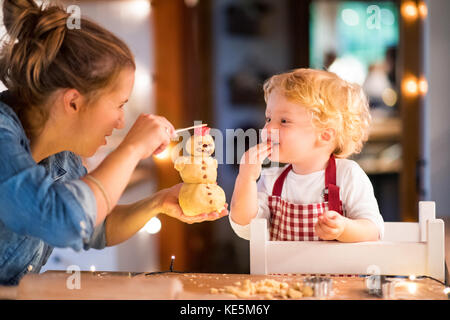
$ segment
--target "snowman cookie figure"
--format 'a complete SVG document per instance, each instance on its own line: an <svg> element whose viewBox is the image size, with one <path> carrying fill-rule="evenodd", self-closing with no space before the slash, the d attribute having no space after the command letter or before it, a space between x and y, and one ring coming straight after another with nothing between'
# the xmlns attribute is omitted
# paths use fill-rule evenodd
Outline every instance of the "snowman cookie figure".
<svg viewBox="0 0 450 320"><path fill-rule="evenodd" d="M218 186L216 181L218 164L217 160L211 157L215 149L214 141L212 137L209 133L210 128L202 127L195 130L194 135L189 138L186 145L186 149L188 150L189 156L181 156L176 159L174 165L175 169L179 172L184 183L180 190L179 197L179 203L185 215L190 216L195 216L200 214L213 212L215 211L220 212L224 209L226 200L225 194L222 188Z"/></svg>

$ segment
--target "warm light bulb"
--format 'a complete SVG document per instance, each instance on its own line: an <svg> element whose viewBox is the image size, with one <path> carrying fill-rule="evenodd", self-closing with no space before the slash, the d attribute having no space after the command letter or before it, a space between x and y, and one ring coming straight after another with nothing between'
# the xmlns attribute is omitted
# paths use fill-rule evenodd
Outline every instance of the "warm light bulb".
<svg viewBox="0 0 450 320"><path fill-rule="evenodd" d="M170 156L170 146L167 146L165 150L156 155L154 155L154 157L160 160L165 160L169 158Z"/></svg>
<svg viewBox="0 0 450 320"><path fill-rule="evenodd" d="M418 93L418 85L417 81L415 77L410 77L403 80L403 93L408 96L416 96Z"/></svg>
<svg viewBox="0 0 450 320"><path fill-rule="evenodd" d="M414 2L412 1L408 1L404 3L403 4L401 8L401 12L404 18L408 20L414 20L417 18L418 14L418 10Z"/></svg>
<svg viewBox="0 0 450 320"><path fill-rule="evenodd" d="M444 292L444 294L448 295L450 292L450 287L446 287L443 292Z"/></svg>
<svg viewBox="0 0 450 320"><path fill-rule="evenodd" d="M97 271L96 270L96 269L95 265L91 265L90 267L90 271L93 272Z"/></svg>
<svg viewBox="0 0 450 320"><path fill-rule="evenodd" d="M414 281L416 278L416 276L414 275L410 275L409 278L409 280Z"/></svg>
<svg viewBox="0 0 450 320"><path fill-rule="evenodd" d="M419 92L423 95L425 95L427 93L428 89L428 83L426 79L422 77L419 81L418 84Z"/></svg>
<svg viewBox="0 0 450 320"><path fill-rule="evenodd" d="M171 260L170 267L170 271L173 272L173 269L175 257L176 256L172 255Z"/></svg>
<svg viewBox="0 0 450 320"><path fill-rule="evenodd" d="M418 6L418 8L419 14L422 19L425 19L427 17L428 11L427 5L423 2L420 2Z"/></svg>
<svg viewBox="0 0 450 320"><path fill-rule="evenodd" d="M149 220L143 228L143 230L150 234L154 234L158 233L161 229L161 222L157 217L153 217L153 218Z"/></svg>

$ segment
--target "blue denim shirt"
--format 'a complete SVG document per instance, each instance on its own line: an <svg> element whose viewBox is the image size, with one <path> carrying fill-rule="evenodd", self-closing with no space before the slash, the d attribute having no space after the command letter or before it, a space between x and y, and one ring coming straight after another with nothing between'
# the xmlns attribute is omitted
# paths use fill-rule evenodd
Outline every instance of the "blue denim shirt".
<svg viewBox="0 0 450 320"><path fill-rule="evenodd" d="M71 152L66 151L50 156L37 164L32 157L28 138L16 114L4 101L7 90L0 94L0 285L17 285L21 278L28 272L38 273L49 257L54 247L70 247L77 251L92 248L100 249L106 246L104 222L94 228L97 213L96 200L90 188L80 178L88 172L82 164L80 157Z"/></svg>

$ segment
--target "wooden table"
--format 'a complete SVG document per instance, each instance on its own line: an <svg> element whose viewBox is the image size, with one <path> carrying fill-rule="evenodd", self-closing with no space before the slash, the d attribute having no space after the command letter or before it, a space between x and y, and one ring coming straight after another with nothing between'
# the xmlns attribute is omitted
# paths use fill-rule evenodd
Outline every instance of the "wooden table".
<svg viewBox="0 0 450 320"><path fill-rule="evenodd" d="M148 276L124 272L81 272L81 289L67 289L67 280L71 275L61 271L50 271L40 274L29 274L24 277L18 287L0 287L0 299L166 299L189 299L193 300L236 299L232 294L210 294L211 288L219 289L249 279L253 282L267 278L290 283L301 282L305 276L293 275L279 275L259 276L243 274L218 274L170 273ZM430 279L421 279L413 281L399 281L396 286L395 295L397 299L423 299L444 300L449 298L443 292L444 286ZM333 295L327 299L343 300L350 299L357 300L380 299L367 293L365 279L357 277L333 277ZM444 217L446 232L445 248L447 265L450 266L450 217ZM251 299L261 299L264 297L260 296ZM409 292L415 288L415 294Z"/></svg>
<svg viewBox="0 0 450 320"><path fill-rule="evenodd" d="M62 271L48 271L41 274L30 274L25 276L18 287L10 288L0 286L0 298L7 299L57 299L82 299L86 300L95 299L106 300L124 299L169 300L173 299L190 300L227 300L238 299L233 295L224 293L212 294L211 288L218 289L242 283L247 279L254 282L264 279L272 279L292 285L301 281L306 277L299 275L258 275L236 274L180 273L169 273L149 275L118 272L81 272L79 280L80 288L74 288L76 284L72 275ZM443 292L444 286L431 279L418 279L414 281L400 279L396 279L395 298L413 300L417 299L444 300L449 299ZM333 276L333 295L324 299L341 300L358 300L381 299L375 296L369 295L366 288L366 279L361 277L341 277ZM249 297L253 300L265 299L263 295ZM310 297L305 299L309 300L318 298Z"/></svg>

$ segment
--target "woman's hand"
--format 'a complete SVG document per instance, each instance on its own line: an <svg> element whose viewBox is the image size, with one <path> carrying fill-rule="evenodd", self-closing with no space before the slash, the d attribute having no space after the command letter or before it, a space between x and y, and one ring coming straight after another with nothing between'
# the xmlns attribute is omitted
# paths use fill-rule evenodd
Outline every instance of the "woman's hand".
<svg viewBox="0 0 450 320"><path fill-rule="evenodd" d="M318 221L315 226L315 231L318 237L323 240L337 240L345 230L346 222L346 218L341 215L337 212L333 211L328 211L324 214L319 216Z"/></svg>
<svg viewBox="0 0 450 320"><path fill-rule="evenodd" d="M119 147L131 147L133 151L137 152L141 160L155 154L162 152L170 144L170 139L174 133L175 130L173 126L166 118L149 114L141 114L131 128Z"/></svg>
<svg viewBox="0 0 450 320"><path fill-rule="evenodd" d="M178 200L179 193L181 188L183 184L181 183L170 188L159 191L162 197L161 201L162 213L177 219L181 221L189 224L207 221L213 221L228 215L228 209L227 211L228 204L225 204L224 208L221 212L217 212L205 213L200 215L194 216L186 216L179 205Z"/></svg>
<svg viewBox="0 0 450 320"><path fill-rule="evenodd" d="M271 144L265 143L261 143L247 150L243 155L240 162L239 172L239 176L254 181L258 179L261 173L262 165L263 161L271 154Z"/></svg>

